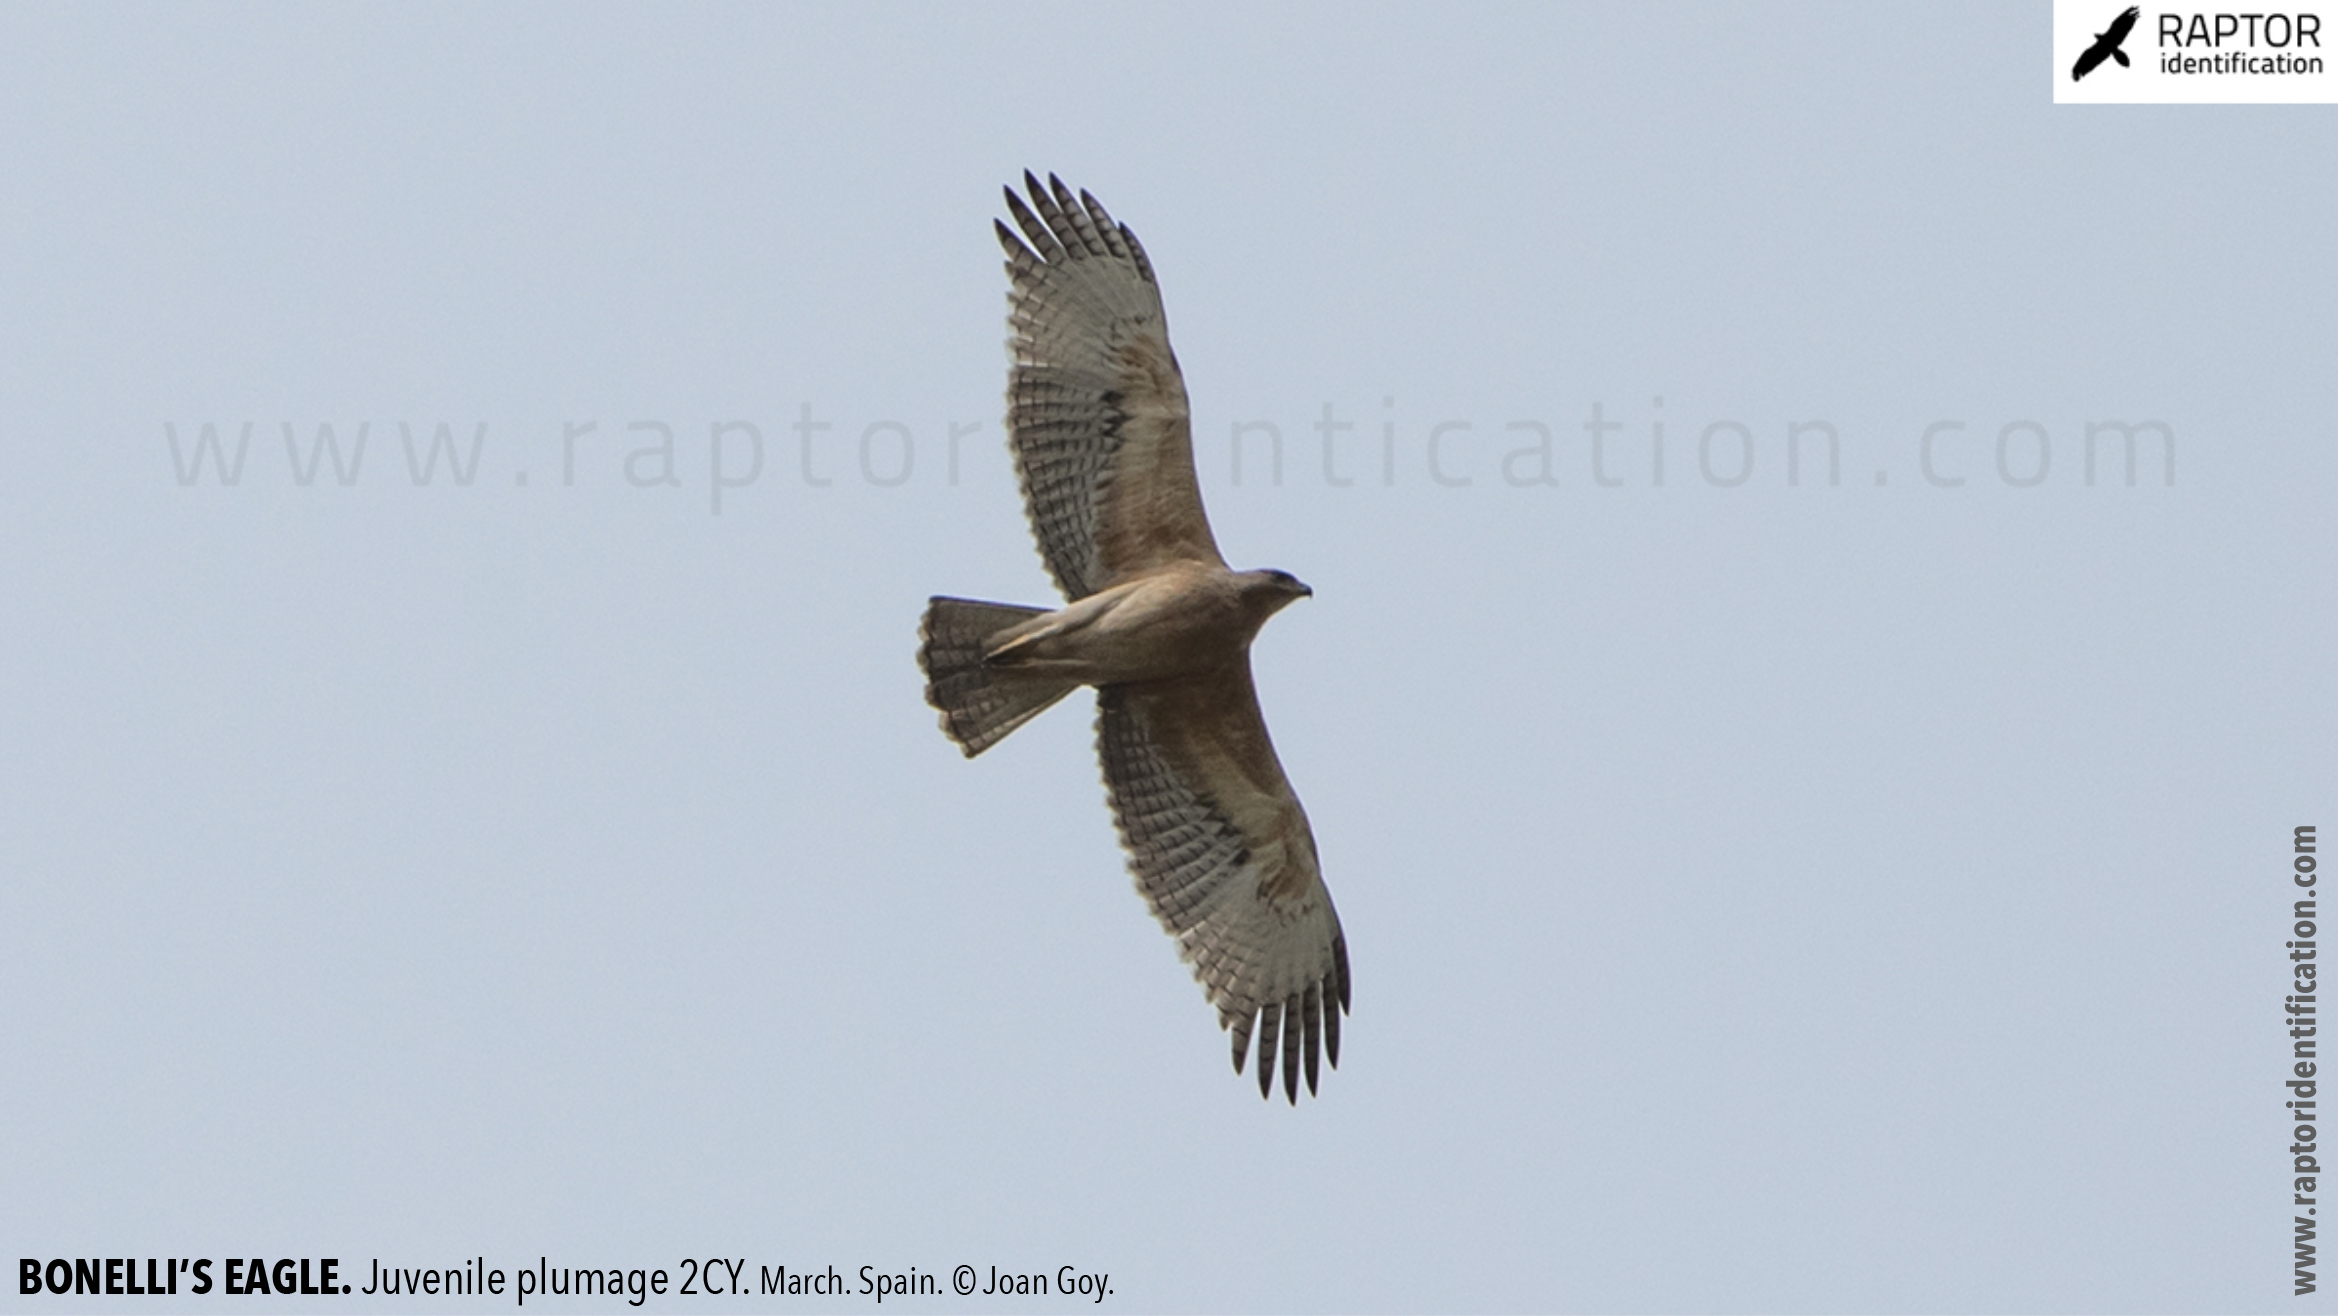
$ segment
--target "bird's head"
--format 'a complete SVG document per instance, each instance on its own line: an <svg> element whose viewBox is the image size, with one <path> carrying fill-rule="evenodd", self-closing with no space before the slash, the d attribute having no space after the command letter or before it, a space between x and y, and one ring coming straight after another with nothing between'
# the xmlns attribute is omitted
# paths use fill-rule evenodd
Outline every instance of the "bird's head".
<svg viewBox="0 0 2338 1316"><path fill-rule="evenodd" d="M1263 616L1270 615L1298 599L1312 596L1312 589L1289 573L1278 569L1262 569L1242 573L1244 597Z"/></svg>

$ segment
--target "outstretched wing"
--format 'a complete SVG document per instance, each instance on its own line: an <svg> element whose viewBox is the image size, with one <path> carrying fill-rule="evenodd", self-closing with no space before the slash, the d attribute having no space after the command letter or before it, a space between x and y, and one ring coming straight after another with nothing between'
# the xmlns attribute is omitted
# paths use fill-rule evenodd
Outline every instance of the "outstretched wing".
<svg viewBox="0 0 2338 1316"><path fill-rule="evenodd" d="M2131 6L2118 15L2103 35L2111 47L2115 48L2123 42L2135 26L2139 18L2139 8Z"/></svg>
<svg viewBox="0 0 2338 1316"><path fill-rule="evenodd" d="M1193 464L1186 393L1167 335L1164 313L1151 265L1132 231L1116 223L1089 194L1073 194L1052 175L1046 188L1027 172L1030 205L1008 188L1007 205L1029 246L1002 222L996 230L1008 257L1013 361L1008 392L1008 426L1019 480L1039 550L1064 596L1075 600L1150 568L1181 559L1222 564L1202 506Z"/></svg>
<svg viewBox="0 0 2338 1316"><path fill-rule="evenodd" d="M1098 739L1104 777L1137 885L1232 1032L1233 1065L1241 1073L1255 1024L1260 1092L1271 1096L1278 1045L1284 1089L1295 1104L1301 1068L1311 1094L1317 1086L1319 1046L1336 1068L1341 1016L1349 1007L1350 987L1344 936L1320 872L1311 830L1270 743L1245 659L1215 674L1166 682L1102 687L1099 691Z"/></svg>
<svg viewBox="0 0 2338 1316"><path fill-rule="evenodd" d="M2103 62L2111 48L2106 41L2098 40L2080 55L2072 70L2072 78L2075 83Z"/></svg>

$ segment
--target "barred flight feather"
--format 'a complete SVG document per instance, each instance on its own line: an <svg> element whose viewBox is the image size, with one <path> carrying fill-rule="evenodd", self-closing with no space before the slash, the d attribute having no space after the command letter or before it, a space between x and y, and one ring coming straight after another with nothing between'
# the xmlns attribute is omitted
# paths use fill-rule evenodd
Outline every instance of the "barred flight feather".
<svg viewBox="0 0 2338 1316"><path fill-rule="evenodd" d="M1030 202L1007 190L1008 207L1023 237L1002 223L995 225L1010 275L1011 368L1007 395L1010 442L1034 537L1053 578L1067 599L1079 599L1170 560L1195 560L1223 565L1203 511L1192 464L1187 397L1168 341L1163 306L1142 246L1090 196L1025 175ZM1139 496L1116 497L1117 472L1143 473Z"/></svg>
<svg viewBox="0 0 2338 1316"><path fill-rule="evenodd" d="M1285 1093L1295 1102L1300 1065L1311 1093L1316 1089L1319 1047L1338 1065L1338 1015L1349 998L1344 942L1330 897L1316 873L1312 840L1299 813L1303 846L1262 855L1218 798L1241 778L1230 767L1230 739L1265 736L1246 671L1193 679L1181 687L1115 686L1099 691L1098 745L1108 792L1139 892L1178 945L1233 1038L1235 1069L1241 1071L1255 1018L1262 1091L1272 1091L1277 1046L1281 1046ZM1164 711L1174 716L1176 730L1156 736L1154 722ZM1222 711L1197 727L1191 715L1205 705ZM1277 771L1278 784L1290 810L1299 811ZM1301 866L1300 881L1276 867ZM1296 898L1276 898L1283 890L1297 890Z"/></svg>

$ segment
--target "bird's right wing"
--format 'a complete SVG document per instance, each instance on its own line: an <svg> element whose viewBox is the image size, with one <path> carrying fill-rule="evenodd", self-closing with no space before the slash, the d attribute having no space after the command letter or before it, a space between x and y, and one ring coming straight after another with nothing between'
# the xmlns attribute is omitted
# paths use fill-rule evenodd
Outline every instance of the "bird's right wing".
<svg viewBox="0 0 2338 1316"><path fill-rule="evenodd" d="M1344 934L1320 874L1311 830L1268 739L1245 660L1217 673L1170 681L1099 688L1098 744L1108 791L1138 887L1232 1032L1233 1064L1241 1072L1255 1023L1261 1095L1271 1094L1279 1045L1283 1086L1294 1104L1302 1066L1309 1091L1317 1086L1319 1044L1337 1065L1341 1017L1351 995Z"/></svg>
<svg viewBox="0 0 2338 1316"><path fill-rule="evenodd" d="M1002 222L996 225L1011 281L1012 366L1008 394L1010 440L1029 518L1043 558L1066 598L1076 600L1149 568L1184 559L1223 565L1201 503L1191 450L1187 396L1167 335L1164 312L1152 268L1136 236L1084 192L1077 197L1052 176L1046 188L1026 173L1030 204L1009 188L1006 203L1029 246Z"/></svg>

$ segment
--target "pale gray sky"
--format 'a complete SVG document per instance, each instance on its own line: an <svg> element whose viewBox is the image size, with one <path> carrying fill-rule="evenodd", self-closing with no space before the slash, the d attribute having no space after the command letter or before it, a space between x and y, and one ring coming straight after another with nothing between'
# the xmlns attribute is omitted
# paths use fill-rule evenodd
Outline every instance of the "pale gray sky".
<svg viewBox="0 0 2338 1316"><path fill-rule="evenodd" d="M2327 1310L2291 1296L2283 1006L2290 827L2332 821L2333 146L2323 108L2053 108L2046 10L2031 4L1935 10L1887 6L1377 9L8 7L0 19L0 425L0 1238L19 1256L327 1256L366 1265L666 1266L710 1254L803 1268L1108 1272L1111 1310ZM1092 190L1148 244L1194 402L1200 477L1226 554L1315 586L1258 644L1261 697L1347 926L1356 987L1341 1068L1296 1112L1232 1075L1212 1012L1129 886L1098 782L1084 694L969 764L935 730L912 654L927 593L1046 601L998 427L1005 363L998 187L1030 166ZM181 470L207 424L231 451L252 426L239 478ZM2085 428L2157 420L2130 488L2117 440ZM324 422L361 465L299 482ZM668 1300L668 1309L868 1307L849 1301ZM112 1310L5 1287L7 1310ZM414 473L442 423L464 468ZM136 1309L288 1309L214 1294ZM948 1296L883 1309L1007 1309Z"/></svg>

